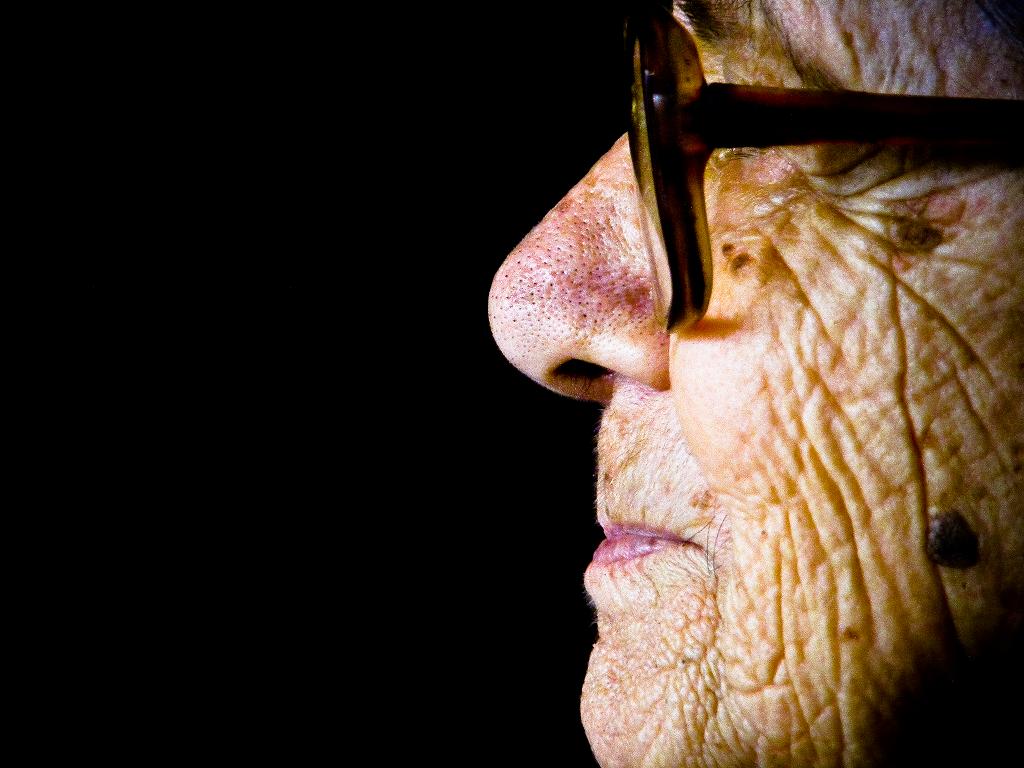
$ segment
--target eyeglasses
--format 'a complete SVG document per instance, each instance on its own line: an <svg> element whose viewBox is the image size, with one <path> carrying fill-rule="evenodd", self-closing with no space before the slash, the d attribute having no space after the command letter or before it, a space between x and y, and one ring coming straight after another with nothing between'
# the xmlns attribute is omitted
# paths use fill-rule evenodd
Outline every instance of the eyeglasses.
<svg viewBox="0 0 1024 768"><path fill-rule="evenodd" d="M706 312L712 289L712 260L703 193L704 169L713 149L823 143L859 142L898 145L925 143L961 145L995 145L1019 142L1024 131L1024 101L888 95L848 91L820 91L706 83L695 43L687 31L666 8L647 2L639 12L631 13L626 22L626 55L631 85L630 147L641 200L640 208L652 268L656 318L668 330L697 322Z"/></svg>

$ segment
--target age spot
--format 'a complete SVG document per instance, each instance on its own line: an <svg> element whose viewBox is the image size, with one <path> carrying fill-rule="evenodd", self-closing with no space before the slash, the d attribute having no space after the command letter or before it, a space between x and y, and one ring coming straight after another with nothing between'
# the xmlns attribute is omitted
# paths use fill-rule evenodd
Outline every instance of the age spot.
<svg viewBox="0 0 1024 768"><path fill-rule="evenodd" d="M955 510L933 514L928 522L926 549L929 559L938 565L953 568L967 568L977 564L979 557L977 536L960 512Z"/></svg>
<svg viewBox="0 0 1024 768"><path fill-rule="evenodd" d="M733 274L737 274L753 261L753 259L748 253L740 253L729 260L729 269Z"/></svg>
<svg viewBox="0 0 1024 768"><path fill-rule="evenodd" d="M732 274L737 274L754 260L747 252L742 252L736 253L736 248L734 244L730 243L724 243L721 248L722 254L726 257L729 269Z"/></svg>
<svg viewBox="0 0 1024 768"><path fill-rule="evenodd" d="M894 239L899 247L908 251L930 251L942 242L942 236L939 231L919 221L911 219L905 219L897 222L894 227Z"/></svg>

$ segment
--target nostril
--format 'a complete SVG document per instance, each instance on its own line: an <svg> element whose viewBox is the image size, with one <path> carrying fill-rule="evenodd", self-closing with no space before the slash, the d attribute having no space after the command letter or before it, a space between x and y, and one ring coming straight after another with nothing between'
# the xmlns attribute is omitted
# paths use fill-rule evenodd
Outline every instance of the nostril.
<svg viewBox="0 0 1024 768"><path fill-rule="evenodd" d="M553 377L558 378L581 379L587 381L593 381L602 378L611 372L608 369L602 366L582 360L576 359L570 359L555 368L552 372Z"/></svg>
<svg viewBox="0 0 1024 768"><path fill-rule="evenodd" d="M578 399L606 403L610 401L614 385L614 378L612 370L597 364L573 358L552 369L549 375L548 385L563 394Z"/></svg>

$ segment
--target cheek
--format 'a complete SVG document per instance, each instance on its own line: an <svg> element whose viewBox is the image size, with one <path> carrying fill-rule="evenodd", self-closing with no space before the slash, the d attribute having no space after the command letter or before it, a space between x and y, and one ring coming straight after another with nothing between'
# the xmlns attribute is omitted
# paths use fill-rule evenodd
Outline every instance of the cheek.
<svg viewBox="0 0 1024 768"><path fill-rule="evenodd" d="M764 412L765 374L763 366L766 350L761 338L754 333L736 332L725 338L673 338L671 348L671 379L674 403L688 444L712 482L719 485L729 483L730 478L743 463L750 448L751 438L764 430L766 417Z"/></svg>

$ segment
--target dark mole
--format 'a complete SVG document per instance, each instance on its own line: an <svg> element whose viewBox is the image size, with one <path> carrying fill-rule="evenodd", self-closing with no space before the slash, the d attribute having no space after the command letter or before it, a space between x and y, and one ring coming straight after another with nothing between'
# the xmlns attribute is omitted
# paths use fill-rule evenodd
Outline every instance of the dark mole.
<svg viewBox="0 0 1024 768"><path fill-rule="evenodd" d="M847 627L842 634L844 640L853 641L858 640L860 637L859 633L855 630L853 628Z"/></svg>
<svg viewBox="0 0 1024 768"><path fill-rule="evenodd" d="M929 559L941 566L956 568L967 568L977 564L979 557L977 536L959 511L952 510L931 516L928 525L926 548Z"/></svg>

